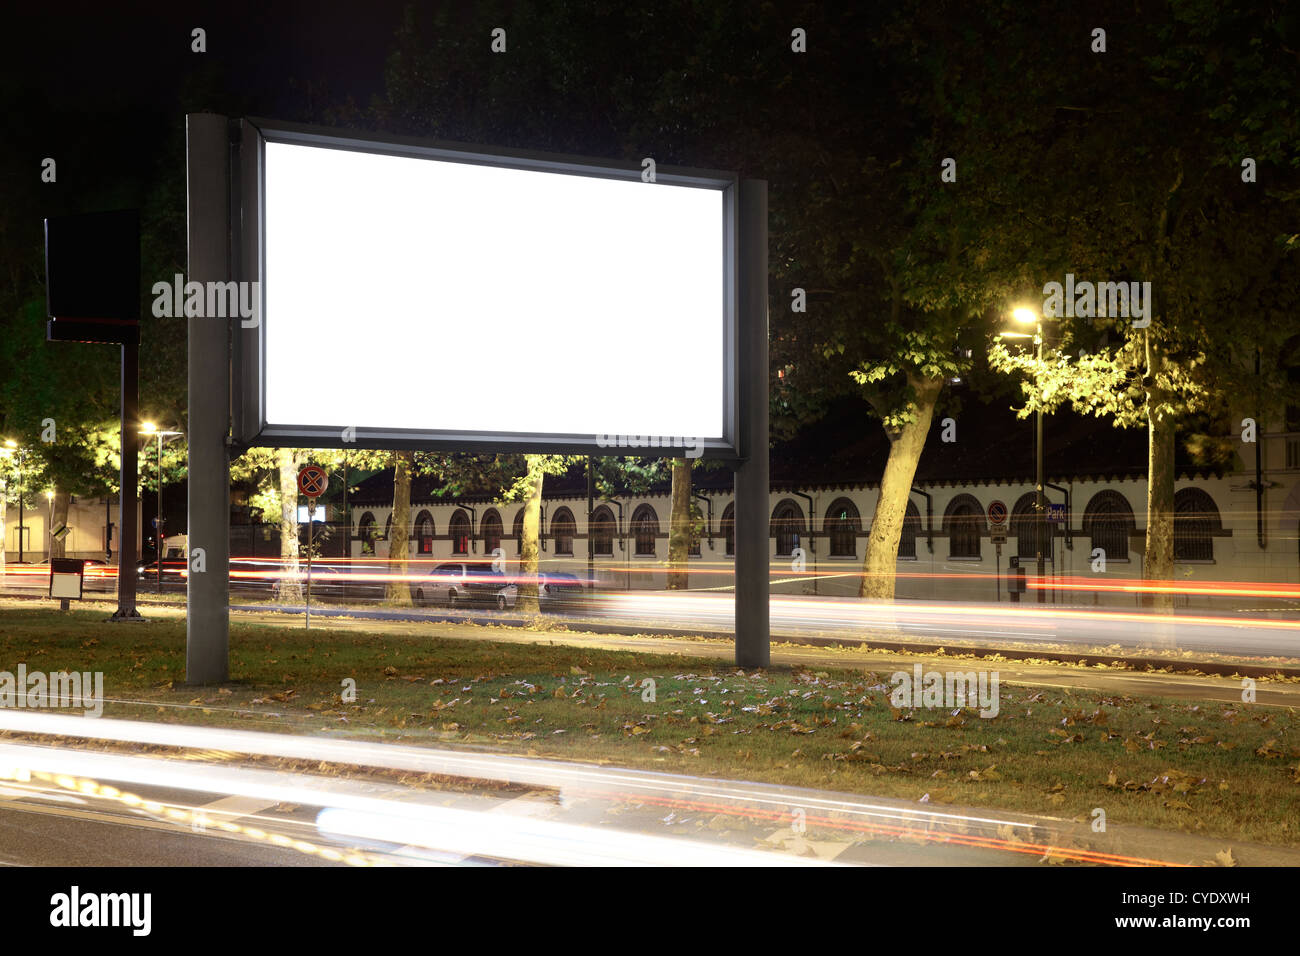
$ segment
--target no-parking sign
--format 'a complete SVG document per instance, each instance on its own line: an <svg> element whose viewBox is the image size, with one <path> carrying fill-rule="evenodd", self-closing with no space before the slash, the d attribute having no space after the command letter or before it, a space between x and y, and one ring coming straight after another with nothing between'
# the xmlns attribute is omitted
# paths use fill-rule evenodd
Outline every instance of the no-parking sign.
<svg viewBox="0 0 1300 956"><path fill-rule="evenodd" d="M299 471L298 482L299 491L305 496L311 499L319 498L327 490L329 482L327 473L323 468L317 465L306 465Z"/></svg>

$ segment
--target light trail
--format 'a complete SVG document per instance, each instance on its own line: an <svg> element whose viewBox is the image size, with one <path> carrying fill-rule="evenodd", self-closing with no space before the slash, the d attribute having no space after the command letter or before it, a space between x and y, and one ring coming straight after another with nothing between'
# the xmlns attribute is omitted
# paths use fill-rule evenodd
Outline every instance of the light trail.
<svg viewBox="0 0 1300 956"><path fill-rule="evenodd" d="M1132 855L1075 845L1039 824L993 810L970 812L917 807L913 804L756 783L716 780L542 759L275 734L37 713L0 710L0 729L366 767L376 767L559 791L562 804L575 797L605 800L621 806L648 804L701 813L722 814L753 823L788 827L797 808L805 814L807 825L829 833L870 836L1040 857L1047 855L1082 863L1127 866L1185 865L1153 854ZM430 811L426 805L400 803L359 795L338 779L202 763L44 748L0 743L0 764L79 778L125 780L349 811L320 819L322 832L407 844L415 843L466 855L497 855L504 845L492 833L508 833L516 855L527 849L532 862L582 862L608 865L610 848L646 864L681 865L686 859L720 865L771 865L779 861L769 850L758 854L761 860L735 855L737 848L661 837L560 823L537 827L537 820L502 828L501 814L488 820Z"/></svg>

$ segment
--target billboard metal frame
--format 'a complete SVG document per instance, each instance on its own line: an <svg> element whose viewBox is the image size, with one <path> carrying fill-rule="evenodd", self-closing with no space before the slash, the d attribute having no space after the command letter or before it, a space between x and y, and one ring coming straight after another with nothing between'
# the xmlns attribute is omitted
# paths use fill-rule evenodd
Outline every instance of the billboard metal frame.
<svg viewBox="0 0 1300 956"><path fill-rule="evenodd" d="M326 426L268 422L266 417L265 256L265 144L285 143L390 156L639 182L643 173L639 164L559 154L484 147L426 139L376 135L254 118L241 121L238 162L232 165L232 197L240 204L231 217L236 280L259 281L258 322L252 327L233 328L232 445L236 451L247 446L397 448L481 452L521 452L616 455L593 434L438 430L368 427L346 422ZM719 436L662 436L701 439L695 453L712 459L733 460L742 457L737 369L739 262L739 179L735 173L658 165L655 184L713 189L722 193L723 291L723 434ZM641 457L685 457L686 445L671 445L622 451Z"/></svg>
<svg viewBox="0 0 1300 956"><path fill-rule="evenodd" d="M240 320L194 317L188 319L190 557L188 562L186 679L189 684L221 683L229 679L229 460L251 446L354 447L574 453L683 458L685 447L611 449L598 444L597 436L356 429L356 443L343 441L343 429L266 427L260 301L256 328L244 328ZM766 667L770 662L769 591L768 268L767 183L718 172L659 167L657 181L724 189L725 295L724 347L725 435L705 437L703 455L730 461L735 475L735 661L741 667ZM263 277L262 204L265 143L279 141L594 176L639 180L640 167L617 162L354 133L262 120L232 120L214 113L187 114L187 203L188 279L201 282L254 281Z"/></svg>

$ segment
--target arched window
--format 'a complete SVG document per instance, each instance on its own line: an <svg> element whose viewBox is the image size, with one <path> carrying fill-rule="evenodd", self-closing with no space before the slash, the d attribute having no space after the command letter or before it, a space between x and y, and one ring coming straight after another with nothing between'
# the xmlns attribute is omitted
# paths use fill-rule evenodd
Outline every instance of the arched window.
<svg viewBox="0 0 1300 956"><path fill-rule="evenodd" d="M1176 561L1213 561L1213 535L1222 528L1219 510L1210 495L1198 488L1188 487L1179 490L1175 495L1174 508L1174 557Z"/></svg>
<svg viewBox="0 0 1300 956"><path fill-rule="evenodd" d="M523 529L524 521L524 509L520 509L517 513L514 519L512 529L512 535L516 543L516 554L522 554Z"/></svg>
<svg viewBox="0 0 1300 956"><path fill-rule="evenodd" d="M592 514L590 533L592 538L594 554L604 556L613 556L613 542L615 531L615 520L612 512L608 507L600 506Z"/></svg>
<svg viewBox="0 0 1300 956"><path fill-rule="evenodd" d="M1012 510L1009 532L1017 538L1017 554L1022 563L1028 561L1036 563L1039 549L1039 538L1035 535L1041 535L1042 550L1045 560L1051 560L1054 542L1052 526L1047 522L1045 512L1041 521L1036 520L1036 493L1032 492L1021 495ZM1043 504L1046 508L1046 497Z"/></svg>
<svg viewBox="0 0 1300 956"><path fill-rule="evenodd" d="M800 547L800 540L804 527L804 521L802 511L796 503L787 499L778 504L772 515L770 533L776 540L776 555L781 556L788 556L793 554L795 548Z"/></svg>
<svg viewBox="0 0 1300 956"><path fill-rule="evenodd" d="M653 507L647 504L643 504L637 508L632 517L631 526L631 533L635 541L635 555L656 555L656 540L658 533L658 524L657 515Z"/></svg>
<svg viewBox="0 0 1300 956"><path fill-rule="evenodd" d="M907 503L899 545L898 554L899 559L915 559L917 555L916 544L921 525L920 513L916 505L909 499Z"/></svg>
<svg viewBox="0 0 1300 956"><path fill-rule="evenodd" d="M725 556L735 556L735 532L734 503L729 503L723 511L720 522L720 530L725 542Z"/></svg>
<svg viewBox="0 0 1300 956"><path fill-rule="evenodd" d="M551 535L555 543L555 554L560 555L572 555L574 538L576 534L576 522L570 509L566 507L560 507L555 512L551 520Z"/></svg>
<svg viewBox="0 0 1300 956"><path fill-rule="evenodd" d="M386 521L383 539L391 542L392 522L393 516L391 510L386 519Z"/></svg>
<svg viewBox="0 0 1300 956"><path fill-rule="evenodd" d="M983 510L978 500L968 494L960 494L950 502L945 513L944 524L949 540L949 558L979 558L981 554L981 535L983 528Z"/></svg>
<svg viewBox="0 0 1300 956"><path fill-rule="evenodd" d="M433 518L430 512L423 509L418 515L415 526L415 532L418 543L418 554L433 554L433 543L435 531Z"/></svg>
<svg viewBox="0 0 1300 956"><path fill-rule="evenodd" d="M456 555L468 554L471 529L467 513L462 509L458 509L452 516L448 525L449 535L452 541L452 553Z"/></svg>
<svg viewBox="0 0 1300 956"><path fill-rule="evenodd" d="M484 544L485 554L490 555L500 548L503 534L503 528L501 518L496 509L487 509L480 523L480 529Z"/></svg>
<svg viewBox="0 0 1300 956"><path fill-rule="evenodd" d="M824 529L829 538L831 556L856 557L857 536L861 531L860 513L852 501L847 498L839 498L831 504L826 514Z"/></svg>
<svg viewBox="0 0 1300 956"><path fill-rule="evenodd" d="M361 545L360 554L365 555L375 555L376 520L372 512L366 511L360 516L358 527L358 535Z"/></svg>
<svg viewBox="0 0 1300 956"><path fill-rule="evenodd" d="M1127 560L1129 556L1129 540L1136 527L1133 512L1126 499L1116 491L1107 489L1098 492L1091 498L1085 510L1083 521L1083 531L1090 536L1092 550L1101 548L1107 561Z"/></svg>

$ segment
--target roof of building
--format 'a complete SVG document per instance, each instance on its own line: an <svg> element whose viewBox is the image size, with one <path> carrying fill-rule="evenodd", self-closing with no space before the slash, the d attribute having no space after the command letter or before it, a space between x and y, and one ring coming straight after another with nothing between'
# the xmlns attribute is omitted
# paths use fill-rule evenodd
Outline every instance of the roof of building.
<svg viewBox="0 0 1300 956"><path fill-rule="evenodd" d="M1033 418L1018 419L1011 407L967 402L956 415L937 412L916 472L915 483L924 486L963 484L1032 483L1035 470ZM852 399L837 406L819 422L805 427L791 440L775 443L771 453L771 481L773 488L858 488L878 485L889 451L889 438L866 404ZM1134 479L1146 475L1147 431L1140 428L1116 429L1109 419L1088 418L1068 411L1049 415L1044 422L1045 470L1048 481ZM360 484L351 499L354 504L384 506L392 502L392 470L375 474ZM580 464L561 476L547 476L544 495L549 498L582 497L586 494L585 472ZM493 494L436 497L438 478L418 475L412 477L412 502L450 501L485 502L497 499ZM697 491L727 491L733 486L733 472L725 467L699 467L692 479ZM1180 441L1175 455L1179 475L1207 475L1221 472L1193 462ZM667 480L651 489L651 495L667 495L671 486ZM945 421L952 418L951 441L943 441Z"/></svg>

